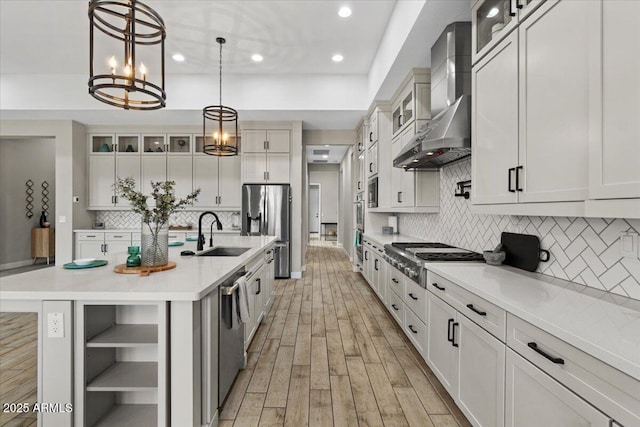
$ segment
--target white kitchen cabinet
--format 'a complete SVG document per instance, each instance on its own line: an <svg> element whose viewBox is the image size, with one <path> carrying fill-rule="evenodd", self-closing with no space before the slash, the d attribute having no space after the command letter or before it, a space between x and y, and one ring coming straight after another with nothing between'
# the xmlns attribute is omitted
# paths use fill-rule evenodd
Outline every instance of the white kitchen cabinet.
<svg viewBox="0 0 640 427"><path fill-rule="evenodd" d="M459 326L459 341L458 380L456 402L462 411L473 425L504 427L505 368L505 345L463 315L458 314L457 319Z"/></svg>
<svg viewBox="0 0 640 427"><path fill-rule="evenodd" d="M413 311L406 303L404 306L404 331L410 340L421 355L424 355L426 349L428 332L425 324Z"/></svg>
<svg viewBox="0 0 640 427"><path fill-rule="evenodd" d="M268 151L276 153L290 153L290 130L261 130L243 129L242 134L242 146L243 152L256 152L258 153Z"/></svg>
<svg viewBox="0 0 640 427"><path fill-rule="evenodd" d="M427 300L427 317L428 341L426 351L426 359L431 368L461 409L474 425L483 426L504 426L504 385L505 345L471 321L448 304L429 292Z"/></svg>
<svg viewBox="0 0 640 427"><path fill-rule="evenodd" d="M391 208L398 208L400 213L403 208L420 210L422 208L432 211L437 211L439 206L440 182L440 172L436 170L419 170L415 171L392 167L391 172L390 186L391 192ZM391 157L390 162L398 155L403 148L415 134L415 129L414 125L410 125L399 135L392 140Z"/></svg>
<svg viewBox="0 0 640 427"><path fill-rule="evenodd" d="M472 150L472 200L474 204L486 204L517 203L514 173L518 159L518 31L509 36L476 65L472 68L472 133L473 137Z"/></svg>
<svg viewBox="0 0 640 427"><path fill-rule="evenodd" d="M202 351L201 355L202 359L201 364L202 369L201 376L201 418L203 426L211 426L218 411L219 360L219 329L218 327L220 320L219 314L221 295L218 287L200 300L201 326L201 345Z"/></svg>
<svg viewBox="0 0 640 427"><path fill-rule="evenodd" d="M412 69L402 83L392 98L392 135L395 137L408 126L415 123L416 128L422 126L427 120L431 118L431 102L430 69Z"/></svg>
<svg viewBox="0 0 640 427"><path fill-rule="evenodd" d="M366 136L367 148L371 148L378 140L378 111L374 109L374 111L369 117L369 126L368 133Z"/></svg>
<svg viewBox="0 0 640 427"><path fill-rule="evenodd" d="M193 188L200 188L201 192L195 206L201 208L232 208L239 209L241 206L241 156L217 157L205 155L201 156L194 156L193 161Z"/></svg>
<svg viewBox="0 0 640 427"><path fill-rule="evenodd" d="M75 258L103 258L108 254L120 253L124 254L128 251L128 247L132 245L132 234L129 232L92 231L90 232L75 232Z"/></svg>
<svg viewBox="0 0 640 427"><path fill-rule="evenodd" d="M266 316L269 312L273 303L274 298L275 276L275 262L273 258L274 249L273 248L266 251L265 256L266 262L264 270L264 298L263 296L264 304L264 312Z"/></svg>
<svg viewBox="0 0 640 427"><path fill-rule="evenodd" d="M192 157L178 154L174 155L167 155L166 172L166 180L175 181L175 195L176 199L184 198L193 191L193 162Z"/></svg>
<svg viewBox="0 0 640 427"><path fill-rule="evenodd" d="M519 147L518 151L519 161L515 173L520 185L516 187L519 202L547 202L582 201L587 199L589 122L593 114L592 94L589 85L589 76L593 68L591 59L600 42L598 31L594 31L602 5L597 1L548 0L519 26ZM571 30L567 31L568 22Z"/></svg>
<svg viewBox="0 0 640 427"><path fill-rule="evenodd" d="M219 158L219 193L218 206L228 208L236 208L240 209L242 204L241 162L241 156L231 156L229 157L223 157Z"/></svg>
<svg viewBox="0 0 640 427"><path fill-rule="evenodd" d="M130 204L127 200L117 197L114 185L118 178L133 177L139 187L141 171L139 149L139 135L89 134L89 209L97 209L130 208Z"/></svg>
<svg viewBox="0 0 640 427"><path fill-rule="evenodd" d="M114 183L115 163L115 156L109 156L91 155L89 159L89 204L91 208L113 208L115 199Z"/></svg>
<svg viewBox="0 0 640 427"><path fill-rule="evenodd" d="M594 107L592 92L589 86L589 76L593 68L592 53L598 44L598 32L592 29L598 21L600 3L588 1L548 0L537 9L472 69L473 83L472 131L474 136L473 151L473 204L484 204L562 202L582 202L587 198L589 122ZM520 213L527 213L526 207L521 207ZM572 30L566 31L569 22Z"/></svg>
<svg viewBox="0 0 640 427"><path fill-rule="evenodd" d="M596 91L596 98L600 98L601 111L595 112L593 132L590 136L589 165L589 199L640 199L640 119L640 82L637 77L640 73L640 55L638 51L638 40L640 40L640 1L609 0L602 2L602 18L599 24L602 32L602 46L593 53L601 52L601 69L593 68L592 84ZM635 215L630 211L619 212L619 217L636 218L640 217L640 209L635 209Z"/></svg>
<svg viewBox="0 0 640 427"><path fill-rule="evenodd" d="M142 155L141 180L141 191L146 195L150 195L152 192L151 182L165 181L167 177L167 160L166 155ZM155 205L153 200L150 196L147 200L148 205Z"/></svg>
<svg viewBox="0 0 640 427"><path fill-rule="evenodd" d="M262 283L264 279L264 267L262 264L247 280L250 319L245 324L245 349L248 346L252 339L259 324L264 309L262 291Z"/></svg>
<svg viewBox="0 0 640 427"><path fill-rule="evenodd" d="M374 144L367 150L366 159L367 169L366 173L368 179L378 174L378 144Z"/></svg>
<svg viewBox="0 0 640 427"><path fill-rule="evenodd" d="M527 361L510 349L507 349L506 358L506 407L505 426L510 427L536 427L544 425L550 427L581 426L610 427L610 419L569 390Z"/></svg>
<svg viewBox="0 0 640 427"><path fill-rule="evenodd" d="M278 184L290 183L290 159L288 153L269 153L266 155L267 163L267 183Z"/></svg>
<svg viewBox="0 0 640 427"><path fill-rule="evenodd" d="M290 183L290 150L291 132L288 130L267 130L243 129L242 183Z"/></svg>
<svg viewBox="0 0 640 427"><path fill-rule="evenodd" d="M428 317L426 322L428 330L428 337L426 353L426 360L432 370L444 387L454 399L457 394L458 376L458 359L459 353L456 346L459 346L459 335L455 326L457 314L456 310L434 295L429 294L427 301L428 308L427 309Z"/></svg>

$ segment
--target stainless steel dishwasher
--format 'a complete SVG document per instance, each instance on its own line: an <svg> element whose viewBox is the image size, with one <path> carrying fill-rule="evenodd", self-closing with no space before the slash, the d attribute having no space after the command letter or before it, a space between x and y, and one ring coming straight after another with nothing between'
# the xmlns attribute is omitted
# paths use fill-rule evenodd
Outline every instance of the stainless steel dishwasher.
<svg viewBox="0 0 640 427"><path fill-rule="evenodd" d="M245 367L244 339L244 325L240 320L238 304L238 286L234 285L235 281L239 278L245 275L245 269L243 268L237 271L220 286L219 309L218 376L218 409L222 406L235 379L239 371Z"/></svg>

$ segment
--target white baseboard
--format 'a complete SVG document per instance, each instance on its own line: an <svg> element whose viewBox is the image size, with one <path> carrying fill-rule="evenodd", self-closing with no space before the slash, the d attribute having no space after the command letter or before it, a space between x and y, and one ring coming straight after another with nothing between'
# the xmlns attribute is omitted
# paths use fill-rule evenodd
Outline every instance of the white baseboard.
<svg viewBox="0 0 640 427"><path fill-rule="evenodd" d="M292 279L301 279L302 277L302 272L300 271L292 271L290 276L291 276Z"/></svg>
<svg viewBox="0 0 640 427"><path fill-rule="evenodd" d="M17 268L27 266L33 264L33 260L31 259L27 259L29 260L18 261L2 264L0 264L0 271L5 270Z"/></svg>

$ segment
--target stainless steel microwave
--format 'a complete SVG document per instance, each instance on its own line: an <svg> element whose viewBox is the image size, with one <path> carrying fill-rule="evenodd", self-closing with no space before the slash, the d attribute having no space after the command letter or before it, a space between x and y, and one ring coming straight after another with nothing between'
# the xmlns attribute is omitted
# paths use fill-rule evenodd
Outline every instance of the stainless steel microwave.
<svg viewBox="0 0 640 427"><path fill-rule="evenodd" d="M368 180L368 208L374 208L378 207L378 177L375 177Z"/></svg>

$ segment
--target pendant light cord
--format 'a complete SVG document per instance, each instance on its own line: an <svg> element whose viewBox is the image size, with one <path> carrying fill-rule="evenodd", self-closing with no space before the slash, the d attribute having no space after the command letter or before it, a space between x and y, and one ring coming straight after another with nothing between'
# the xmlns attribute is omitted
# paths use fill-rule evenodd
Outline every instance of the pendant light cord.
<svg viewBox="0 0 640 427"><path fill-rule="evenodd" d="M222 46L223 42L220 42L219 65L219 97L220 101L219 102L220 108L222 108Z"/></svg>

